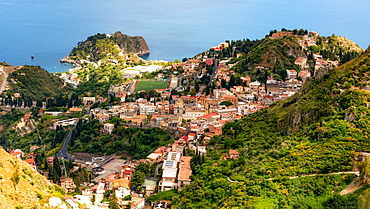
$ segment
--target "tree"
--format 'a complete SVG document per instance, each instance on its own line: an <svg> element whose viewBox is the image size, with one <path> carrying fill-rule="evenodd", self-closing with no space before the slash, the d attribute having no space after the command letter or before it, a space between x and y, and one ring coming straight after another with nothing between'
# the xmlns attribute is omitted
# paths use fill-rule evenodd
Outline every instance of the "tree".
<svg viewBox="0 0 370 209"><path fill-rule="evenodd" d="M195 82L195 89L198 94L200 88L199 83L200 82Z"/></svg>
<svg viewBox="0 0 370 209"><path fill-rule="evenodd" d="M15 189L16 190L17 190L17 186L20 180L20 175L19 166L18 168L17 164L14 172L11 178L12 183L13 181L13 185Z"/></svg>
<svg viewBox="0 0 370 209"><path fill-rule="evenodd" d="M358 168L359 166L360 177L361 181L363 181L365 183L369 183L370 181L370 161L367 157L366 160L364 162L360 162Z"/></svg>
<svg viewBox="0 0 370 209"><path fill-rule="evenodd" d="M140 171L135 171L137 172L134 172L131 182L131 184L134 190L138 191L136 192L141 192L142 188L141 184L142 185L144 183L145 179L145 173L144 173Z"/></svg>
<svg viewBox="0 0 370 209"><path fill-rule="evenodd" d="M358 209L370 209L370 189L368 189L364 191L364 193L359 196L359 204Z"/></svg>
<svg viewBox="0 0 370 209"><path fill-rule="evenodd" d="M224 105L228 107L229 106L233 105L233 103L229 101L223 101L218 104L220 105Z"/></svg>

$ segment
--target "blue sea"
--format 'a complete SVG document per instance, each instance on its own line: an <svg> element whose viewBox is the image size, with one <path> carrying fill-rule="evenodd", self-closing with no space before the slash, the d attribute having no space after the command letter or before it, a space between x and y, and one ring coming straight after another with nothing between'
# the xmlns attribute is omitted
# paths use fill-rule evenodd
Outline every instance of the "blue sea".
<svg viewBox="0 0 370 209"><path fill-rule="evenodd" d="M370 42L369 36L370 32L370 1L364 0L313 0L309 1L297 0L202 0L138 0L134 1L122 0L0 0L0 62L5 61L12 65L39 65L50 72L63 72L72 66L59 63L59 59L65 57L77 43L96 33L112 33L119 31L132 36L139 35L145 38L150 48L151 54L147 59L158 59L172 61L186 57L190 57L226 40L248 39L261 39L271 30L285 28L289 29L302 28L327 36L334 34L344 36L359 44L365 50ZM36 57L31 61L31 55Z"/></svg>

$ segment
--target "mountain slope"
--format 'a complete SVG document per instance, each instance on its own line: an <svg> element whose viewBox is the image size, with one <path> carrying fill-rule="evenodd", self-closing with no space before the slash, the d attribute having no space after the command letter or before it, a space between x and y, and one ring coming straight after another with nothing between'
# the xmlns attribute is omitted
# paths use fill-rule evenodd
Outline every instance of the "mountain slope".
<svg viewBox="0 0 370 209"><path fill-rule="evenodd" d="M0 204L1 208L47 208L45 205L50 197L55 196L61 197L63 195L62 190L60 187L49 182L45 177L41 175L24 162L12 156L0 147Z"/></svg>
<svg viewBox="0 0 370 209"><path fill-rule="evenodd" d="M357 208L358 196L363 190L348 196L339 196L338 193L355 177L350 175L337 175L302 177L291 181L288 176L300 176L310 174L324 174L342 171L351 171L354 163L355 152L370 151L370 127L370 116L368 84L370 80L370 49L358 58L330 71L323 78L310 80L299 93L282 102L274 104L270 108L251 115L233 123L227 123L223 128L223 136L213 138L209 146L215 148L207 151L208 159L205 163L195 166L194 182L174 199L174 205L179 208L206 207L222 207L227 208L236 207L275 208L273 207L294 208L308 207L319 208L330 208L331 203L339 204L338 208L349 206L346 208ZM224 160L222 153L227 153L229 149L237 149L242 157L236 160ZM198 191L195 195L192 191Z"/></svg>
<svg viewBox="0 0 370 209"><path fill-rule="evenodd" d="M52 97L67 91L71 90L73 88L68 85L61 79L38 66L28 66L26 65L10 74L8 78L11 88L11 93L21 93L22 97L29 98L33 100L41 100L47 97Z"/></svg>

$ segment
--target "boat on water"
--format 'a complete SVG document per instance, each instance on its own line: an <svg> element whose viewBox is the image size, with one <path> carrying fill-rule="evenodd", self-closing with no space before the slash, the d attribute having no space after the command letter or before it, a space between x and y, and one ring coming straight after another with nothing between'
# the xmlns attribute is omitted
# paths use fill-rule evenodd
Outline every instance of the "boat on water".
<svg viewBox="0 0 370 209"><path fill-rule="evenodd" d="M31 59L34 59L35 58L34 55L31 55Z"/></svg>

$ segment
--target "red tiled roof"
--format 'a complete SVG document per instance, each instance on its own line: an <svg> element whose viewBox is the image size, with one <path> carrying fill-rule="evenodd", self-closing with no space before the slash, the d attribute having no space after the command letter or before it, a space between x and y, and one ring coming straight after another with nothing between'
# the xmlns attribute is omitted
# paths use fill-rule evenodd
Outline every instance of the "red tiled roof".
<svg viewBox="0 0 370 209"><path fill-rule="evenodd" d="M214 112L207 114L200 117L200 118L209 119L213 116L217 116L218 114Z"/></svg>
<svg viewBox="0 0 370 209"><path fill-rule="evenodd" d="M31 165L34 165L35 163L34 159L32 158L24 160L25 162Z"/></svg>

